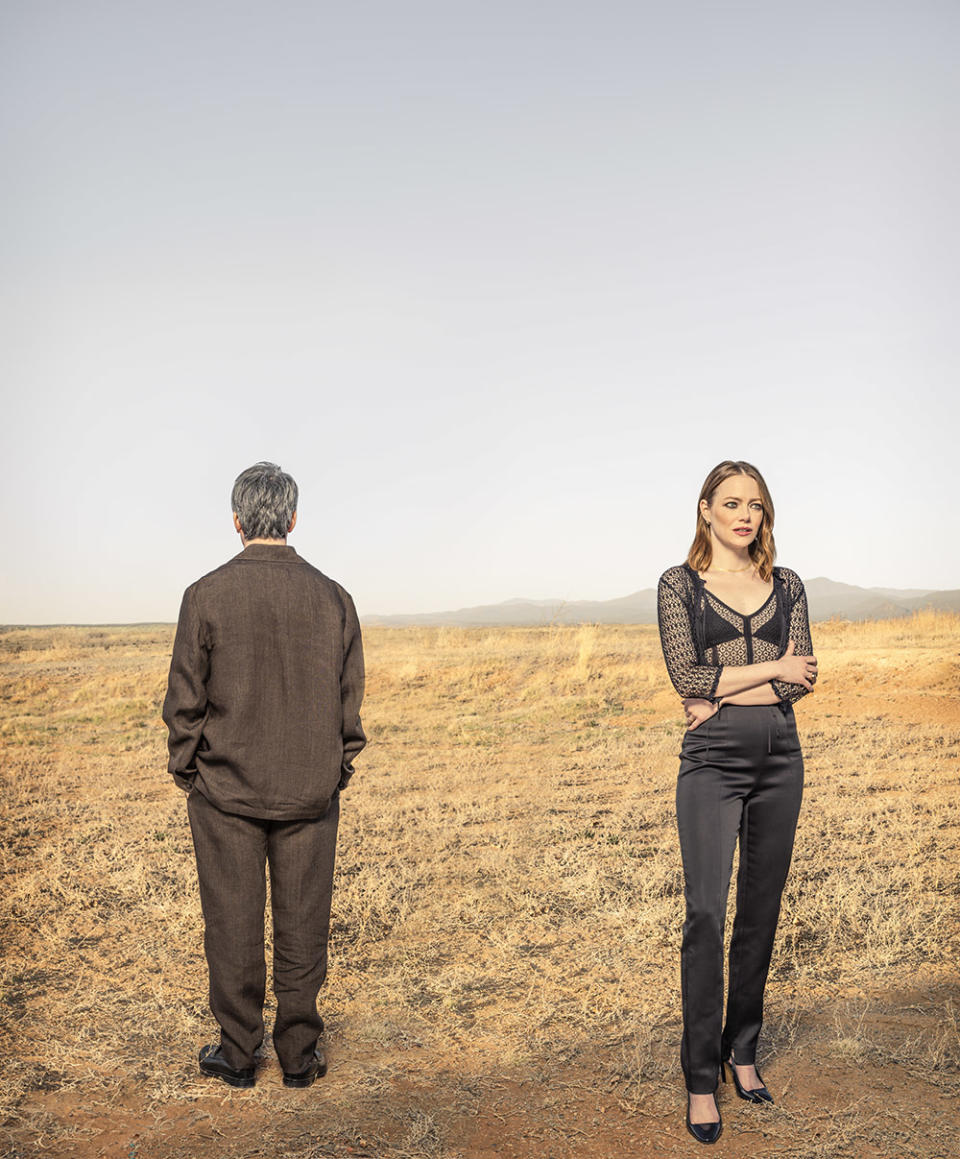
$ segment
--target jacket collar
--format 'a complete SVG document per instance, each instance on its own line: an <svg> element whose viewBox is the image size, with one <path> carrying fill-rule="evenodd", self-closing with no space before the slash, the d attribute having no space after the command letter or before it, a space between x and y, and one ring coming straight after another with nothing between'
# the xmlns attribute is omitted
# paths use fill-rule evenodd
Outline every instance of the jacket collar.
<svg viewBox="0 0 960 1159"><path fill-rule="evenodd" d="M237 560L248 561L281 561L292 562L300 558L292 546L280 544L248 544L243 551L233 558Z"/></svg>

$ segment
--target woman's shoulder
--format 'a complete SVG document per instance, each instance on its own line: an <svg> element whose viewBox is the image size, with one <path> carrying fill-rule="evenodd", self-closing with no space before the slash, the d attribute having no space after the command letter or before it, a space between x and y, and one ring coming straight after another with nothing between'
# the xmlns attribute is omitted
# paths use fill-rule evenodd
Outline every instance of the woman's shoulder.
<svg viewBox="0 0 960 1159"><path fill-rule="evenodd" d="M694 574L687 564L683 563L668 568L660 575L659 585L668 585L679 592L689 591L692 585Z"/></svg>
<svg viewBox="0 0 960 1159"><path fill-rule="evenodd" d="M798 573L788 568L777 565L773 566L773 573L790 591L795 592L803 590L803 583Z"/></svg>

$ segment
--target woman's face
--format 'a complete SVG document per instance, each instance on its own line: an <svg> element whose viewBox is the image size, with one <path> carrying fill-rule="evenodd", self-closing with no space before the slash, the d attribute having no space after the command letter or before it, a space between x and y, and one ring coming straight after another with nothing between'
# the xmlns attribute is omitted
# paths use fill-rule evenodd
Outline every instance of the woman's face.
<svg viewBox="0 0 960 1159"><path fill-rule="evenodd" d="M741 474L732 476L719 485L710 503L701 500L701 512L711 527L713 537L725 546L735 550L747 547L756 538L762 522L763 510L759 486L751 476Z"/></svg>

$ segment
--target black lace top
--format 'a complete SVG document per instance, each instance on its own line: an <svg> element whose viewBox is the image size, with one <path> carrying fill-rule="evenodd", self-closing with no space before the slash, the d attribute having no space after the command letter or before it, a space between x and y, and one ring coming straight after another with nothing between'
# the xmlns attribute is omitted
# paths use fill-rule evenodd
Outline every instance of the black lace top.
<svg viewBox="0 0 960 1159"><path fill-rule="evenodd" d="M665 570L658 584L658 621L663 652L670 679L680 696L717 700L716 691L723 666L757 663L780 658L792 639L797 655L813 655L805 590L797 573L782 567L773 568L773 590L763 605L748 617L731 608L706 588L702 578L688 564L682 564ZM802 685L774 680L770 682L779 700L793 704L809 691Z"/></svg>

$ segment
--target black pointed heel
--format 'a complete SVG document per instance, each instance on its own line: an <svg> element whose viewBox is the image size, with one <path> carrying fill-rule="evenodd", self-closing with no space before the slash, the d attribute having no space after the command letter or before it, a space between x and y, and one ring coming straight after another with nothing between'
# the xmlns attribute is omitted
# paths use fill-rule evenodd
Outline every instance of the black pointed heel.
<svg viewBox="0 0 960 1159"><path fill-rule="evenodd" d="M686 1127L690 1134L699 1142L705 1144L713 1144L718 1140L722 1132L722 1116L717 1122L705 1123L692 1123L690 1117L690 1101L688 1092L686 1123ZM718 1117L720 1112L717 1104Z"/></svg>
<svg viewBox="0 0 960 1159"><path fill-rule="evenodd" d="M722 1065L721 1070L724 1081L726 1081L726 1068L729 1066L736 1092L740 1098L755 1104L773 1104L774 1100L765 1085L747 1091L741 1084L731 1057ZM757 1070L757 1078L763 1084L763 1080Z"/></svg>

